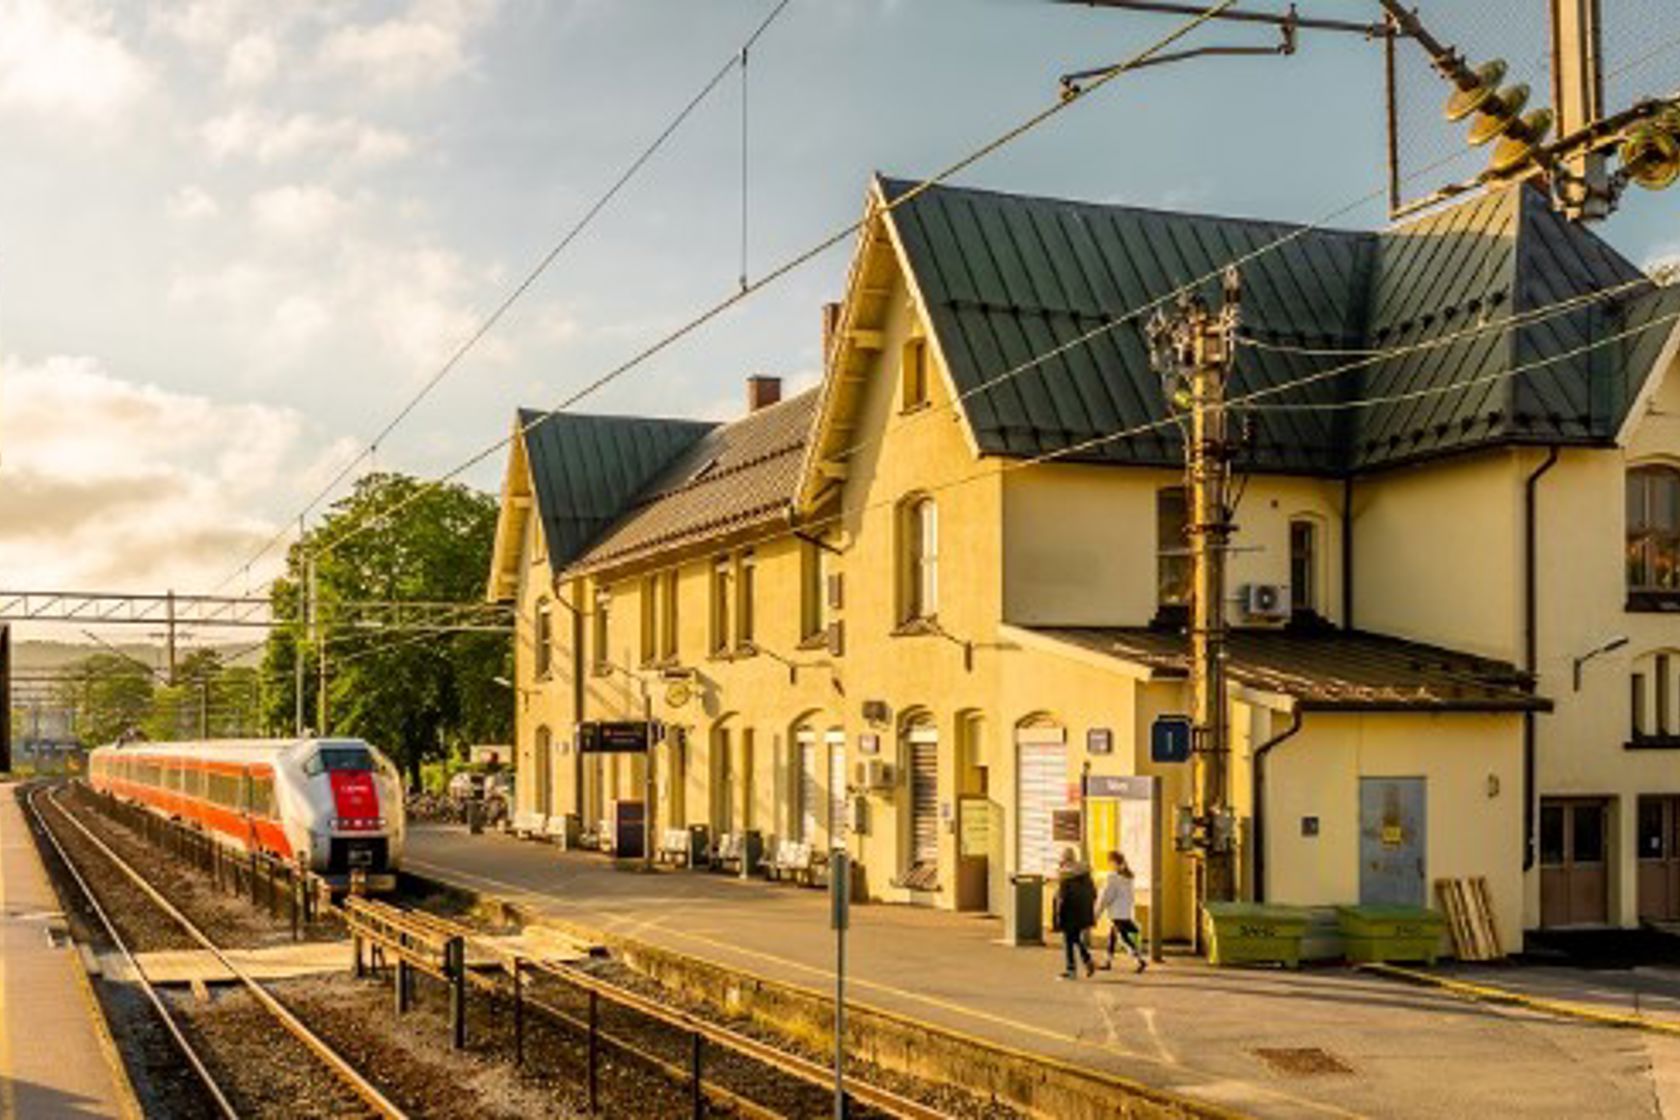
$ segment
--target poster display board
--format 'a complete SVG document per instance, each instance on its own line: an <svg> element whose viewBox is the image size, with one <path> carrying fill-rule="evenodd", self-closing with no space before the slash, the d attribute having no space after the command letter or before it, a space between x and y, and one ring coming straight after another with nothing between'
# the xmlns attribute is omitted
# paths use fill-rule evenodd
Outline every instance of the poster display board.
<svg viewBox="0 0 1680 1120"><path fill-rule="evenodd" d="M1087 775L1084 782L1087 858L1099 880L1107 871L1107 853L1116 849L1123 854L1134 874L1134 886L1140 921L1147 930L1152 954L1160 945L1160 908L1156 906L1154 889L1159 873L1159 779L1148 776Z"/></svg>

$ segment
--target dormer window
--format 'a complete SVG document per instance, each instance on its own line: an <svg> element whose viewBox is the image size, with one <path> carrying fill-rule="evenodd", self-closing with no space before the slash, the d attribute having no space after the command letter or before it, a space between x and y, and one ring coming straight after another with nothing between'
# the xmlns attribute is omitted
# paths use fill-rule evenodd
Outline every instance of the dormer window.
<svg viewBox="0 0 1680 1120"><path fill-rule="evenodd" d="M926 340L922 338L912 338L904 343L901 358L901 407L903 411L911 411L925 406L929 399L928 358Z"/></svg>

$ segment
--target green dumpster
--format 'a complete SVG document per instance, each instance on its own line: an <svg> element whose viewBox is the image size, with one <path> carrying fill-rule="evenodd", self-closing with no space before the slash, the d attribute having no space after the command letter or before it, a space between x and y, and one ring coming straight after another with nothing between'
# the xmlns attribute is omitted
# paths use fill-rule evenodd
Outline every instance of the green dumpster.
<svg viewBox="0 0 1680 1120"><path fill-rule="evenodd" d="M1299 967L1302 939L1309 923L1309 913L1300 907L1234 902L1210 902L1205 906L1204 931L1207 942L1209 963L1216 965L1263 963L1281 963L1290 968Z"/></svg>
<svg viewBox="0 0 1680 1120"><path fill-rule="evenodd" d="M1347 906L1337 908L1337 918L1348 960L1355 963L1375 963L1391 961L1422 961L1432 965L1436 961L1440 940L1445 927L1442 915L1425 908L1404 906Z"/></svg>

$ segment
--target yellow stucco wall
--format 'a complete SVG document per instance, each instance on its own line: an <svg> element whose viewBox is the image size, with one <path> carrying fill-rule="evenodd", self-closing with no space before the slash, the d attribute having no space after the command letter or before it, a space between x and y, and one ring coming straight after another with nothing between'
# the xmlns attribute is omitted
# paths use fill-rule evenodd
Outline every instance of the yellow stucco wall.
<svg viewBox="0 0 1680 1120"><path fill-rule="evenodd" d="M1508 661L1521 657L1521 455L1498 452L1389 471L1358 481L1354 488L1354 621L1359 628L1443 645Z"/></svg>
<svg viewBox="0 0 1680 1120"><path fill-rule="evenodd" d="M928 407L900 412L898 355L916 316L914 294L895 278L877 352L867 365L846 480L821 530L840 552L828 564L844 580L844 654L800 648L800 543L783 528L656 560L679 568L680 665L695 672L694 698L670 707L659 667L641 665L641 566L605 574L613 599L609 673L583 672L584 710L575 711L572 614L555 597L553 672L536 680L530 625L539 596L553 596L533 517L523 535L516 668L520 812L537 811L537 729L551 729L552 811L578 807L571 729L579 718L640 718L647 688L653 716L684 732L686 751L663 745L655 755L660 828L709 821L715 744L726 731L735 775L731 820L781 838L797 832L798 728L842 733L849 777L867 735L902 769L906 718L923 713L938 731L940 815L954 814L957 796L984 788L1002 816L997 850L1007 872L1016 869L1017 728L1029 719L1065 728L1070 784L1082 774L1158 773L1168 806L1189 799L1188 767L1148 764L1148 728L1157 714L1185 711L1183 686L1022 638L1014 626L1145 624L1156 610L1155 490L1179 482L1178 472L1055 464L1020 470L975 457L936 358ZM1680 769L1671 753L1623 751L1631 659L1680 644L1680 619L1625 612L1622 564L1624 462L1680 453L1680 378L1633 429L1628 450L1568 450L1540 485L1539 688L1558 708L1537 718L1538 791L1614 797L1612 919L1629 924L1633 915L1633 804L1638 792L1680 792ZM1272 755L1266 865L1272 899L1317 904L1357 900L1357 780L1360 775L1425 775L1429 790L1428 876L1488 875L1504 931L1538 924L1538 875L1523 876L1520 716L1308 713L1302 732ZM1522 488L1543 450L1489 452L1361 478L1353 489L1354 623L1360 628L1520 662L1523 647ZM1341 622L1343 485L1332 480L1254 477L1244 496L1228 583L1289 583L1289 520L1308 515L1319 527L1319 612ZM940 542L939 633L898 634L894 572L897 503L920 492L937 501ZM749 542L756 552L758 655L722 658L710 655L709 576L713 555ZM894 883L909 855L909 792L902 780L891 793L852 791L867 826L848 840L872 896L911 901ZM1245 882L1252 874L1248 750L1284 725L1274 699L1240 699L1233 706L1233 785ZM583 817L592 825L612 797L642 797L642 763L624 758L584 761ZM1189 931L1189 865L1168 852L1163 890L1169 935ZM939 892L913 900L955 906L956 832L941 822ZM1623 632L1629 646L1591 663L1578 694L1569 683L1572 657ZM1114 753L1089 757L1084 746L1091 729L1113 730ZM567 581L563 597L589 610L593 580ZM818 792L830 796L829 768L819 748ZM885 703L885 721L865 721L865 701ZM1320 836L1301 837L1299 819L1319 816ZM782 658L800 663L796 681Z"/></svg>
<svg viewBox="0 0 1680 1120"><path fill-rule="evenodd" d="M1265 763L1268 812L1265 836L1268 900L1286 904L1317 905L1357 902L1360 896L1359 825L1359 781L1361 777L1423 777L1426 783L1425 880L1433 906L1433 883L1437 878L1487 876L1493 894L1497 923L1510 948L1520 947L1511 939L1523 926L1521 755L1520 717L1513 715L1421 715L1306 712L1299 732L1271 751ZM1318 836L1303 836L1303 817L1318 818ZM1273 725L1281 731L1288 721L1280 714Z"/></svg>

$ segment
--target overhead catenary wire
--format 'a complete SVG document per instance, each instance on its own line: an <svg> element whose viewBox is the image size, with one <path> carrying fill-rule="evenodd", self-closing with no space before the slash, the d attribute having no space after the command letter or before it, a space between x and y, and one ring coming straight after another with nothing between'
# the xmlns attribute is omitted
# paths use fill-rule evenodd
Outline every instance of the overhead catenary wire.
<svg viewBox="0 0 1680 1120"><path fill-rule="evenodd" d="M1237 0L1219 0L1202 13L1052 103L1036 111L926 179L917 182L895 199L889 200L782 261L740 289L720 299L575 390L560 403L520 424L513 433L503 436L409 494L383 508L364 512L337 534L316 545L317 554L328 552L363 530L372 518L375 524L410 505L485 461L539 424L622 378L755 295L851 238L877 216L905 206L933 188L977 164L1149 60L1232 5Z"/></svg>
<svg viewBox="0 0 1680 1120"><path fill-rule="evenodd" d="M576 241L738 65L742 71L742 278L745 282L746 225L745 76L748 54L793 0L779 0L749 35L742 47L720 66L647 145L631 161L558 240L534 264L492 310L356 455L344 464L304 506L296 518L289 519L260 548L212 589L219 590L244 571L248 576L250 568L291 533L296 521L301 536L301 521L320 505L363 460L376 460L380 446L489 333L572 243Z"/></svg>

